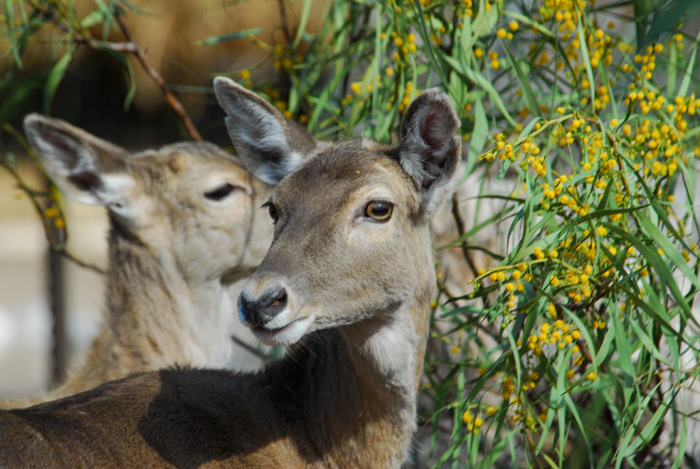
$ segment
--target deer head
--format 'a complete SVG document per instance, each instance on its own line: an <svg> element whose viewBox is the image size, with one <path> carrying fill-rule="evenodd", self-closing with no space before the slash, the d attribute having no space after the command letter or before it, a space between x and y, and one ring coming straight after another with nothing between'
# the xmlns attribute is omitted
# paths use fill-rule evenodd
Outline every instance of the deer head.
<svg viewBox="0 0 700 469"><path fill-rule="evenodd" d="M250 234L267 231L270 222L255 216L255 197L269 192L268 187L250 175L235 157L208 143L181 143L133 155L126 150L60 120L31 114L25 120L26 133L47 173L65 194L80 203L105 206L109 211L113 222L156 253L172 255L177 266L182 269L187 280L202 281L218 278L230 280L231 268L247 273L256 266L266 251L269 240Z"/></svg>
<svg viewBox="0 0 700 469"><path fill-rule="evenodd" d="M420 95L408 109L400 133L398 146L386 146L362 138L334 145L310 144L311 137L298 138L298 129L291 137L289 124L268 104L226 78L216 78L215 87L220 102L228 114L227 123L234 143L247 165L256 176L278 185L267 205L275 226L271 249L256 272L248 281L239 299L239 316L264 343L290 345L314 330L355 323L382 311L387 311L414 299L417 287L433 276L428 222L440 203L452 190L452 180L459 157L460 141L456 133L459 122L448 98L434 89ZM296 148L315 148L315 156L308 161L299 158Z"/></svg>

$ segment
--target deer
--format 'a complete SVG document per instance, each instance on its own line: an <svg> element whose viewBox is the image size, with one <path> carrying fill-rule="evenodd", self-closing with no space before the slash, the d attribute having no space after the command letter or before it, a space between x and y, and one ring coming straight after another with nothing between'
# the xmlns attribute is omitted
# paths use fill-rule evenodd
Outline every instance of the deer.
<svg viewBox="0 0 700 469"><path fill-rule="evenodd" d="M430 302L436 288L429 223L432 215L453 189L455 170L460 154L459 121L448 97L434 89L422 92L408 108L401 125L398 145L386 145L362 138L320 145L304 160L288 140L289 128L262 98L221 76L213 83L233 141L244 163L255 176L276 186L265 205L274 223L271 246L260 265L244 284L236 310L241 320L261 342L288 347L287 355L255 373L185 367L138 373L79 394L25 409L0 411L0 465L61 466L256 467L400 467L416 429L416 399L428 334Z"/></svg>
<svg viewBox="0 0 700 469"><path fill-rule="evenodd" d="M271 224L259 205L270 196L271 186L252 176L235 156L210 143L182 142L135 154L60 120L34 114L25 119L26 135L48 175L67 196L80 203L105 206L109 214L108 265L104 274L105 298L103 321L80 366L71 372L65 383L53 390L34 397L0 401L0 408L19 407L56 399L90 389L104 382L124 377L134 372L155 370L177 364L217 367L237 367L244 350L231 339L245 330L230 312L244 280L261 261L271 241Z"/></svg>

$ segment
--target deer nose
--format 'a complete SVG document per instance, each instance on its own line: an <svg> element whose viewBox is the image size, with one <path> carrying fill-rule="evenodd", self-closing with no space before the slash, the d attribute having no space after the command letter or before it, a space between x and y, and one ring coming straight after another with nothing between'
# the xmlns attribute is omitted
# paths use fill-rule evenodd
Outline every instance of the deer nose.
<svg viewBox="0 0 700 469"><path fill-rule="evenodd" d="M239 316L242 322L251 327L263 327L271 321L286 308L288 296L285 287L278 287L261 295L257 298L248 298L245 292L240 294L238 308Z"/></svg>

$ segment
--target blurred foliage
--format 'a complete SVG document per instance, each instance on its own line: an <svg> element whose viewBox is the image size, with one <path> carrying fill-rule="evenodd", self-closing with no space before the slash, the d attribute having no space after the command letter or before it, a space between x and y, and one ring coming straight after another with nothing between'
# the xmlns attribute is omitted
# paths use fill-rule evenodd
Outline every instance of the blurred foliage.
<svg viewBox="0 0 700 469"><path fill-rule="evenodd" d="M587 0L329 1L321 29L313 35L305 31L312 1L305 0L300 17L283 25L285 43L272 44L259 40L260 27L200 39L198 46L211 47L232 40L250 40L265 53L259 64L228 74L266 97L288 117L299 121L320 139L337 139L359 134L389 142L410 102L424 89L437 86L449 94L461 118L467 174L479 168L511 192L497 221L508 225L508 241L495 249L472 244L478 233L493 230L493 223L473 224L453 245L464 245L464 252L486 248L494 260L462 283L463 292L442 291L432 306L434 320L422 394L422 417L430 428L427 465L442 467L696 467L700 462L686 451L698 418L698 322L697 317L698 263L697 159L700 154L700 135L696 31L698 3L690 0ZM82 19L72 16L71 2L35 1L15 10L6 6L8 53L19 67L27 41L42 27L57 31L66 50L43 75L15 82L12 67L1 82L0 124L4 126L30 89L42 88L47 109L77 44L107 49L128 71L127 50L88 36L86 25L116 28L130 6L126 1L96 1L94 11ZM4 165L11 167L12 155L4 154Z"/></svg>

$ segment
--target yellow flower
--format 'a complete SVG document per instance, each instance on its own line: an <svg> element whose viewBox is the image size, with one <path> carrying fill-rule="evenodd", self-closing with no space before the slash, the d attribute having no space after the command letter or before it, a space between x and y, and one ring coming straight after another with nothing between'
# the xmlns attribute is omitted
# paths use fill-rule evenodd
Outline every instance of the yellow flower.
<svg viewBox="0 0 700 469"><path fill-rule="evenodd" d="M506 37L506 30L503 28L501 28L497 30L497 37L501 38L502 39Z"/></svg>
<svg viewBox="0 0 700 469"><path fill-rule="evenodd" d="M474 417L468 409L467 411L465 411L462 417L463 422L466 424L467 424L471 423L474 418Z"/></svg>
<svg viewBox="0 0 700 469"><path fill-rule="evenodd" d="M55 207L49 207L44 210L44 215L48 218L55 218L59 216L60 215L60 211Z"/></svg>
<svg viewBox="0 0 700 469"><path fill-rule="evenodd" d="M508 26L511 31L516 31L518 28L519 27L517 22L514 20L510 22Z"/></svg>

